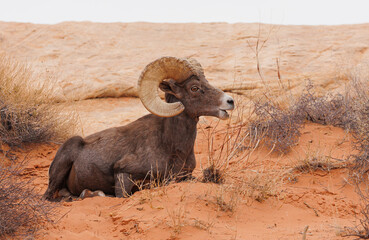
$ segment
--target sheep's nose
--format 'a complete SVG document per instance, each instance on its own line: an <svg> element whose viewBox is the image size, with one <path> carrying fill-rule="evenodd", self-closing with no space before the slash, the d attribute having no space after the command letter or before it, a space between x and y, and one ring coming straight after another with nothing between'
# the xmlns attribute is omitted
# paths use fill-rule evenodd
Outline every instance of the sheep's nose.
<svg viewBox="0 0 369 240"><path fill-rule="evenodd" d="M222 110L233 110L234 108L234 101L232 97L226 94L223 94L222 98L221 99L221 105L218 107Z"/></svg>
<svg viewBox="0 0 369 240"><path fill-rule="evenodd" d="M234 106L234 100L232 99L228 99L227 102L229 104L233 106Z"/></svg>
<svg viewBox="0 0 369 240"><path fill-rule="evenodd" d="M232 97L226 94L224 96L224 100L223 100L225 107L224 105L224 110L233 110L234 108L234 101Z"/></svg>

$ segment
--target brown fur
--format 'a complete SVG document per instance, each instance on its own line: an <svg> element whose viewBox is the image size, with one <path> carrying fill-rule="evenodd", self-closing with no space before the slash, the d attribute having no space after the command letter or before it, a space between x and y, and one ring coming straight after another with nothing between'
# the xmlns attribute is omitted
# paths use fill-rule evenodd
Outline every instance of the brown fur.
<svg viewBox="0 0 369 240"><path fill-rule="evenodd" d="M184 112L176 116L168 118L159 117L151 114L145 116L125 126L107 129L84 138L78 136L70 138L59 149L49 169L49 185L44 195L46 199L53 200L54 192L66 187L73 195L80 195L85 188L92 191L100 190L107 194L119 197L125 197L130 195L134 185L133 181L138 180L150 179L150 177L161 178L171 178L176 177L177 181L189 178L196 165L194 151L194 144L197 132L196 128L199 116L219 116L219 107L222 103L223 92L209 84L204 76L192 76L180 85L173 80L165 81L160 84L160 88L166 93L166 102L172 102L181 101L185 108ZM226 102L233 108L233 99ZM194 91L193 86L197 87L198 91Z"/></svg>

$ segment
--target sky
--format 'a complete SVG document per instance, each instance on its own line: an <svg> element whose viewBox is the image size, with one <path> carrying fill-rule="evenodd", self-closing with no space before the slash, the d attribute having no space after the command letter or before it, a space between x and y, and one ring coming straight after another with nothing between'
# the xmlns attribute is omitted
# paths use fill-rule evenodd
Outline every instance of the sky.
<svg viewBox="0 0 369 240"><path fill-rule="evenodd" d="M269 0L146 0L0 0L0 21L13 22L26 22L48 24L53 24L65 21L119 22L199 22L226 22L231 23L242 22L247 23L256 22L291 25L331 25L369 23L369 0Z"/></svg>

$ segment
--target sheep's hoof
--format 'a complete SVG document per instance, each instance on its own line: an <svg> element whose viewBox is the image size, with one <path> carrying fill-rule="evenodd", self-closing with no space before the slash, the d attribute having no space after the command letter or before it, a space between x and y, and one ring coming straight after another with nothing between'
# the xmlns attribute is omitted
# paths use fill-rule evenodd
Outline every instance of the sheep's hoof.
<svg viewBox="0 0 369 240"><path fill-rule="evenodd" d="M94 191L90 191L89 189L84 189L86 190L83 190L79 197L81 199L89 198L97 196L101 196L103 197L107 196L102 191L98 190Z"/></svg>
<svg viewBox="0 0 369 240"><path fill-rule="evenodd" d="M65 188L61 189L58 193L58 196L63 198L67 198L73 195Z"/></svg>

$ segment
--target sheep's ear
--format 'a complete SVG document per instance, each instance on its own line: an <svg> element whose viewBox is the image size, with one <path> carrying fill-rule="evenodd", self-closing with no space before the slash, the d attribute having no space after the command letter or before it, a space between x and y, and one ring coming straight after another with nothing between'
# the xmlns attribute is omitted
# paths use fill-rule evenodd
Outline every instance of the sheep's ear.
<svg viewBox="0 0 369 240"><path fill-rule="evenodd" d="M182 94L180 90L181 89L176 83L174 80L170 79L171 80L161 82L159 85L159 88L164 92L173 95L177 98L180 99L182 98Z"/></svg>

